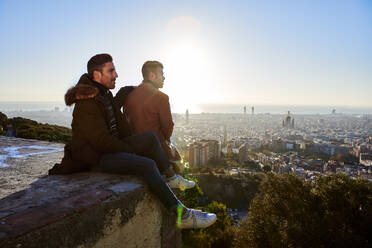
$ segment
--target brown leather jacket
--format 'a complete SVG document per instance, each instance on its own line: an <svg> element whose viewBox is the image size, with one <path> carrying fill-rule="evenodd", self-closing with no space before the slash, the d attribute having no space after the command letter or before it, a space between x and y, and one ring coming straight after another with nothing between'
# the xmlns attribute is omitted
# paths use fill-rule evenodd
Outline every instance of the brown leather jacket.
<svg viewBox="0 0 372 248"><path fill-rule="evenodd" d="M147 131L152 131L156 132L164 150L168 156L168 158L171 158L171 151L167 142L169 142L173 131L174 124L172 118L168 95L160 91L153 86L151 82L144 81L129 94L124 104L124 108L134 132L137 133L141 133Z"/></svg>

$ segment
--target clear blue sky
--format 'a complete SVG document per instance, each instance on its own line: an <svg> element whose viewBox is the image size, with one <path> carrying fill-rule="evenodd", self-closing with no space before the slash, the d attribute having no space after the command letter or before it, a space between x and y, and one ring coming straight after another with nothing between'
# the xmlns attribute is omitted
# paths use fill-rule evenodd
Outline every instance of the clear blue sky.
<svg viewBox="0 0 372 248"><path fill-rule="evenodd" d="M170 97L173 105L183 109L197 103L335 105L372 107L372 1L368 0L324 0L220 1L77 1L0 0L0 101L63 101L64 92L76 82L80 75L85 72L88 59L95 54L105 52L112 54L118 72L117 87L141 83L141 66L147 59L163 61L166 80L164 90Z"/></svg>

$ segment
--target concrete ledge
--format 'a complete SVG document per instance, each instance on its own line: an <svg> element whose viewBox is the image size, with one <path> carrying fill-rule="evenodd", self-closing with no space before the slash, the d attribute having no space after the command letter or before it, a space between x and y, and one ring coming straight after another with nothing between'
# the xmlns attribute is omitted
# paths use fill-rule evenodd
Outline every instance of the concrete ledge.
<svg viewBox="0 0 372 248"><path fill-rule="evenodd" d="M75 175L63 176L45 176L30 184L30 187L18 192L11 194L0 200L0 247L81 247L181 247L181 235L175 226L175 216L169 213L151 193L141 180L133 177L112 175L96 173L80 173Z"/></svg>

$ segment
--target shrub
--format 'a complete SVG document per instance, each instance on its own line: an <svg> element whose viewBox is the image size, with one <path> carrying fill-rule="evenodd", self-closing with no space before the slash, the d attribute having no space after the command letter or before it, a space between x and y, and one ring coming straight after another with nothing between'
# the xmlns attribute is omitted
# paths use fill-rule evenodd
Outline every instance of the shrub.
<svg viewBox="0 0 372 248"><path fill-rule="evenodd" d="M55 125L46 124L42 124L32 120L19 117L8 119L7 123L12 125L16 131L16 137L32 139L44 140L53 142L57 142L66 143L70 141L72 136L72 131L68 128Z"/></svg>
<svg viewBox="0 0 372 248"><path fill-rule="evenodd" d="M214 213L217 215L217 221L211 226L205 229L187 230L183 230L182 233L183 242L185 247L206 248L212 247L217 248L221 247L222 248L231 247L233 239L232 224L231 218L226 214L226 205L214 201L202 209L207 212Z"/></svg>
<svg viewBox="0 0 372 248"><path fill-rule="evenodd" d="M372 189L371 184L365 180L358 179L354 180L345 175L339 174L320 178L313 184L301 180L292 175L280 175L268 174L267 178L261 185L261 192L253 201L247 215L247 220L241 223L234 237L234 246L239 247L370 247L372 240L369 231L372 224Z"/></svg>
<svg viewBox="0 0 372 248"><path fill-rule="evenodd" d="M195 187L192 188L187 190L178 192L178 196L185 206L189 207L190 208L195 208L199 206L199 199L203 194L203 192L200 187L197 179L188 177L189 176L183 176L187 179L192 180L195 182Z"/></svg>
<svg viewBox="0 0 372 248"><path fill-rule="evenodd" d="M1 112L0 113L0 126L4 127L2 128L6 127L7 122L7 118L8 119L6 115Z"/></svg>
<svg viewBox="0 0 372 248"><path fill-rule="evenodd" d="M230 229L232 222L230 218L226 213L226 205L214 201L203 208L203 210L212 213L216 213L217 217L217 221L210 227L205 229L189 230L182 230L182 238L184 247L202 248L215 247L229 247L232 242L232 232ZM199 199L203 194L203 192L199 186L198 180L185 176L185 178L189 179L194 180L196 184L194 188L179 192L177 194L182 202L189 208L199 208Z"/></svg>

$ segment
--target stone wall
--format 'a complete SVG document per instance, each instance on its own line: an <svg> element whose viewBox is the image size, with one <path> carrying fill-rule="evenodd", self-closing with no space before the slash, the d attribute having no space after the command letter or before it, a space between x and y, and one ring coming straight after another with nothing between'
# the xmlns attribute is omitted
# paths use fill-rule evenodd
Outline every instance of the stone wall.
<svg viewBox="0 0 372 248"><path fill-rule="evenodd" d="M155 196L149 192L148 187L139 179L134 177L113 175L98 173L82 173L64 176L46 176L47 169L60 159L62 153L55 158L58 154L45 153L27 157L19 161L15 158L8 158L4 161L8 166L0 168L0 181L6 190L0 189L0 247L31 247L82 247L181 247L181 235L175 226L175 216L166 210ZM44 162L48 162L43 174L37 169L34 175L31 169L26 171L28 159L35 168L39 162L41 167L45 167ZM22 140L7 139L9 145L24 145ZM24 177L28 184L17 182ZM13 174L14 179L10 180L4 177ZM2 141L0 148L6 147Z"/></svg>

